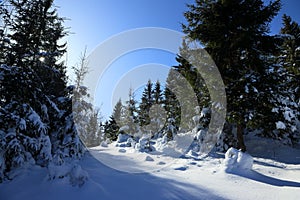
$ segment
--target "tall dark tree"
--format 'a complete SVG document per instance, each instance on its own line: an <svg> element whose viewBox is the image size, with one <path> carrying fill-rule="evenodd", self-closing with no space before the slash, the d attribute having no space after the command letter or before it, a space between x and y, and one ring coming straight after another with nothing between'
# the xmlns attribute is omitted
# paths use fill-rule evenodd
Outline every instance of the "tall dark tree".
<svg viewBox="0 0 300 200"><path fill-rule="evenodd" d="M149 113L150 109L153 104L153 88L152 90L153 85L151 81L150 79L145 87L144 92L143 90L141 101L139 105L138 116L139 116L139 120L141 127L146 126L146 125L150 124L150 120Z"/></svg>
<svg viewBox="0 0 300 200"><path fill-rule="evenodd" d="M20 0L8 0L7 3L9 4L6 8L5 5L1 6L0 13L5 25L3 28L6 33L6 41L10 41L6 48L9 48L3 61L10 66L15 65L21 67L33 69L36 74L37 72L39 78L48 83L42 85L43 91L46 94L62 95L63 94L67 79L65 73L65 65L61 62L58 61L66 51L66 44L60 41L67 33L63 25L64 19L58 16L56 9L53 9L53 0L36 0L32 1Z"/></svg>
<svg viewBox="0 0 300 200"><path fill-rule="evenodd" d="M0 154L0 160L3 161L0 168L0 181L5 177L9 178L9 172L13 169L23 166L27 162L33 162L41 166L46 166L50 163L61 164L68 158L78 158L83 154L84 150L83 146L79 139L73 119L72 108L72 97L74 94L74 87L70 87L66 88L66 80L65 67L62 63L58 64L58 62L65 50L64 45L59 46L59 41L66 33L63 27L63 19L58 17L56 9L53 9L53 0L34 0L30 1L20 0L7 0L5 5L0 4L0 15L4 25L0 29L0 103L0 133L1 137Z"/></svg>
<svg viewBox="0 0 300 200"><path fill-rule="evenodd" d="M109 120L105 123L104 128L105 135L106 139L109 139L111 141L116 141L118 137L119 130L120 128L114 118L111 116Z"/></svg>
<svg viewBox="0 0 300 200"><path fill-rule="evenodd" d="M162 94L161 84L159 80L157 80L154 86L153 93L153 98L154 104L162 104L163 98L163 92Z"/></svg>
<svg viewBox="0 0 300 200"><path fill-rule="evenodd" d="M167 86L164 91L164 108L166 112L166 114L167 122L170 118L172 122L173 121L174 121L175 127L179 127L181 120L181 115L180 104L178 100L177 101L176 96Z"/></svg>
<svg viewBox="0 0 300 200"><path fill-rule="evenodd" d="M265 84L265 77L267 77L268 65L265 61L266 56L271 55L274 42L272 37L267 35L269 28L269 24L279 10L281 5L279 0L271 2L267 5L261 0L247 0L243 1L237 0L196 0L195 5L189 5L189 10L184 14L187 21L187 25L183 25L183 31L191 38L201 43L212 57L218 67L226 87L228 107L228 121L235 124L237 128L237 137L238 143L236 147L245 151L246 149L243 139L243 132L248 123L252 119L256 119L254 116L260 115L260 110L267 110L271 112L269 106L262 103L269 89Z"/></svg>

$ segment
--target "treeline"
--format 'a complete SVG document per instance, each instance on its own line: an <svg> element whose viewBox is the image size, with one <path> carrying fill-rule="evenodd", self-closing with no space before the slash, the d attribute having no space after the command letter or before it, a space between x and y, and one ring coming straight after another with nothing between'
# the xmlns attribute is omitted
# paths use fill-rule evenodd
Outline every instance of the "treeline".
<svg viewBox="0 0 300 200"><path fill-rule="evenodd" d="M254 131L257 135L282 141L284 144L293 145L299 144L300 134L299 110L300 98L299 86L300 80L300 25L285 14L282 19L282 27L277 35L270 35L269 25L281 8L281 2L277 0L273 2L265 3L260 0L249 0L245 1L235 0L218 1L212 0L196 0L194 4L188 5L188 11L184 13L187 23L182 25L183 30L187 35L177 57L178 65L172 67L163 93L155 92L150 81L146 87L138 107L131 95L125 107L129 108L130 116L124 124L118 122L127 116L122 114L122 106L120 102L116 105L112 118L105 124L105 131L109 138L115 140L120 132L125 132L133 135L141 130L125 130L123 126L134 122L141 127L148 127L143 133L151 130L153 135L160 135L168 125L168 120L173 121L177 132L181 123L184 132L188 128L198 127L198 129L207 130L210 119L213 102L212 102L205 82L195 67L188 60L190 51L198 50L190 44L196 43L203 47L211 56L219 70L225 85L227 101L227 111L226 122L218 146L220 150L225 150L232 146L245 151L246 147L244 140L244 135ZM188 116L182 116L182 105L178 105L178 100L172 91L177 88L171 83L183 76L191 85L196 96L199 107L187 112ZM151 117L151 106L155 104L155 93L163 95L158 105L165 109L166 120L155 126L163 128L156 132L147 125L155 124L150 120L157 121L155 117ZM186 92L177 87L179 96L184 97ZM187 123L181 120L189 118ZM188 104L190 99L183 101Z"/></svg>

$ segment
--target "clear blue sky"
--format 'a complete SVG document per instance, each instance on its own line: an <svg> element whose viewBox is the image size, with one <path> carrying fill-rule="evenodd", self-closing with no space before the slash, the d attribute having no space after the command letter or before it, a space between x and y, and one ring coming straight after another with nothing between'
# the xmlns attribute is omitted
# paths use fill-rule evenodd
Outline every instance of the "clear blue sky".
<svg viewBox="0 0 300 200"><path fill-rule="evenodd" d="M55 5L59 6L59 14L70 19L65 24L73 34L67 37L68 47L68 66L73 66L79 59L81 52L87 47L88 53L92 52L96 47L111 36L130 29L146 27L161 27L181 31L181 23L185 22L183 12L187 10L186 5L195 2L192 0L83 0L56 0ZM138 66L149 63L157 63L168 66L176 64L175 59L175 55L165 52L160 51L142 50L144 51L134 52L124 56L115 63L113 69L101 80L99 88L100 94L95 97L95 101L98 105L103 104L101 110L105 117L109 116L112 108L112 97L111 92L116 84L117 80L127 72ZM300 22L300 13L299 15L300 4L300 0L282 0L283 6L281 11L272 24L271 29L271 33L277 33L281 26L281 17L285 12L292 17L295 21ZM163 79L167 72L167 68L160 67L161 71L158 75L156 79Z"/></svg>

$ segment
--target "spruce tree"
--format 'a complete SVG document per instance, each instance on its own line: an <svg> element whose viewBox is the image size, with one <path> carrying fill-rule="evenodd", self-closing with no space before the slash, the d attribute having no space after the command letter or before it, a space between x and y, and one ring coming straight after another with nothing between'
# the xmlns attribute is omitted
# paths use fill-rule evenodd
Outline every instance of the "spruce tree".
<svg viewBox="0 0 300 200"><path fill-rule="evenodd" d="M121 99L119 99L119 100L116 104L113 110L112 116L120 127L122 127L124 125L123 122L123 118L122 120L124 110L123 105Z"/></svg>
<svg viewBox="0 0 300 200"><path fill-rule="evenodd" d="M65 73L65 65L59 61L66 51L66 44L59 41L68 34L63 26L64 19L58 16L56 9L53 9L53 0L36 0L32 1L20 0L8 0L9 7L2 6L0 12L5 25L5 32L11 32L6 35L6 39L10 41L9 47L5 61L6 64L10 66L15 65L21 67L33 69L38 75L38 78L49 84L42 84L43 92L48 95L62 95L64 91L67 79Z"/></svg>
<svg viewBox="0 0 300 200"><path fill-rule="evenodd" d="M174 121L175 126L178 130L179 125L180 127L181 117L181 113L180 104L178 100L177 101L176 96L167 86L164 91L164 108L166 112L166 115L167 121Z"/></svg>
<svg viewBox="0 0 300 200"><path fill-rule="evenodd" d="M237 139L238 143L236 147L245 151L246 149L243 139L243 133L250 120L256 120L256 116L259 116L262 109L271 112L269 105L262 103L269 91L265 84L265 79L268 75L268 63L265 62L266 57L272 53L273 45L273 38L267 35L269 29L268 25L279 10L281 5L279 0L271 2L266 6L262 0L248 0L244 1L234 0L196 0L195 5L189 5L189 11L185 12L184 15L187 21L187 25L183 25L183 31L191 38L201 43L212 57L216 64L220 72L226 87L228 107L227 106L228 115L227 120L236 125L237 131Z"/></svg>
<svg viewBox="0 0 300 200"><path fill-rule="evenodd" d="M105 135L106 139L109 139L111 141L116 141L118 137L120 127L118 125L114 118L111 116L109 120L105 123L104 128Z"/></svg>
<svg viewBox="0 0 300 200"><path fill-rule="evenodd" d="M153 100L153 104L150 109L149 113L150 119L150 123L147 127L147 129L151 130L151 133L152 137L156 137L154 138L160 137L163 130L164 125L166 121L166 113L164 109L163 100L163 94L161 89L161 85L159 81L160 80L157 80L154 86L154 88L152 92Z"/></svg>
<svg viewBox="0 0 300 200"><path fill-rule="evenodd" d="M150 109L153 104L153 91L152 89L153 85L151 81L152 80L148 80L148 82L144 89L143 93L142 94L141 103L140 101L138 113L140 125L141 127L145 127L146 125L150 124L150 118L149 113Z"/></svg>
<svg viewBox="0 0 300 200"><path fill-rule="evenodd" d="M135 99L135 97L132 89L130 88L129 90L128 99L126 102L126 104L124 106L124 111L122 114L122 122L124 126L128 126L127 127L126 133L134 137L138 140L140 136L139 129L139 122L137 106L137 102Z"/></svg>
<svg viewBox="0 0 300 200"><path fill-rule="evenodd" d="M73 121L72 106L73 87L66 88L66 77L64 64L57 64L59 59L65 51L64 45L60 46L59 41L65 34L62 18L58 17L56 10L53 7L53 1L49 0L34 0L30 1L18 0L7 0L8 6L1 4L0 13L3 24L1 30L0 77L1 82L0 93L0 132L1 136L0 159L5 162L1 165L0 174L0 182L3 178L5 174L9 179L9 172L12 170L22 166L27 162L47 167L50 163L61 164L68 158L78 158L83 155L84 150L79 138Z"/></svg>
<svg viewBox="0 0 300 200"><path fill-rule="evenodd" d="M298 23L292 20L290 16L284 15L283 18L283 27L281 28L279 37L281 40L281 44L279 45L276 66L274 69L278 76L278 89L274 98L273 114L276 116L276 128L270 136L271 137L282 140L286 144L294 144L299 142L300 134L300 122L299 124L300 114L299 106L300 98L299 92L300 72L300 27Z"/></svg>

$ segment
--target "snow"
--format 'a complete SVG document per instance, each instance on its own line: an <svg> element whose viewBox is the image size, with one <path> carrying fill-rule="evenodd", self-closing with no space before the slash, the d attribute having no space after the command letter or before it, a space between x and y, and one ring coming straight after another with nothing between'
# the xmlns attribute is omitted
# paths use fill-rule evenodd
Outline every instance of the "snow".
<svg viewBox="0 0 300 200"><path fill-rule="evenodd" d="M121 143L127 141L130 136L126 134L119 134L117 140L118 143Z"/></svg>
<svg viewBox="0 0 300 200"><path fill-rule="evenodd" d="M279 129L286 129L286 125L281 121L277 121L279 122L276 122L276 128Z"/></svg>
<svg viewBox="0 0 300 200"><path fill-rule="evenodd" d="M241 152L240 150L235 149L231 147L231 148L227 149L229 150L225 153L224 166L223 165L225 172L243 172L251 170L253 165L253 159L249 154Z"/></svg>
<svg viewBox="0 0 300 200"><path fill-rule="evenodd" d="M268 139L256 138L250 140L246 135L246 142L249 152L245 153L235 149L230 149L226 154L216 153L200 159L176 158L157 151L147 152L141 152L131 147L116 147L115 143L107 144L107 147L100 146L92 148L81 161L69 165L65 163L61 166L51 165L48 169L31 165L19 172L17 177L11 181L0 184L0 199L17 200L21 199L40 200L63 200L67 199L78 200L87 199L91 200L102 199L108 200L131 199L188 200L210 199L259 200L270 199L274 200L287 199L300 199L300 149L293 148L283 145L279 145L278 141ZM225 165L233 170L229 173L224 170ZM53 176L60 177L52 180Z"/></svg>

